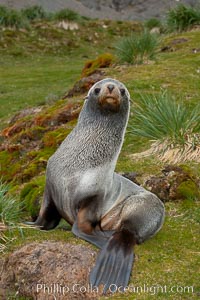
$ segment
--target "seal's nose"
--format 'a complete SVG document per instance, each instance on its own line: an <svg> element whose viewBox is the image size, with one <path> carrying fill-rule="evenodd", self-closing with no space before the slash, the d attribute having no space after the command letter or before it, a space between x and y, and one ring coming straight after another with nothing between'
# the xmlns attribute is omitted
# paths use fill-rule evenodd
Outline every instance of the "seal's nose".
<svg viewBox="0 0 200 300"><path fill-rule="evenodd" d="M114 88L114 85L112 84L108 84L107 89L108 87L108 89L111 94Z"/></svg>

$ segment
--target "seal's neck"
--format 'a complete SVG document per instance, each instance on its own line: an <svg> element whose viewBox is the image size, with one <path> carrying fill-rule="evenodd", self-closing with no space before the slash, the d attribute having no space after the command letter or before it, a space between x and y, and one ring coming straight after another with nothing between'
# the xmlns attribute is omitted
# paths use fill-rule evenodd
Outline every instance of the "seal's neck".
<svg viewBox="0 0 200 300"><path fill-rule="evenodd" d="M86 101L80 114L79 118L78 123L83 129L89 127L90 125L93 130L96 127L100 129L101 128L107 128L108 131L112 134L118 133L118 135L123 134L126 128L128 120L130 108L128 102L123 104L120 108L118 112L113 112L106 110L101 109L96 102L95 104L90 102L91 101Z"/></svg>
<svg viewBox="0 0 200 300"><path fill-rule="evenodd" d="M92 152L93 159L102 162L102 160L113 162L115 164L121 149L123 142L129 114L129 105L125 106L118 112L106 112L102 111L96 107L94 108L86 104L85 104L82 110L78 120L77 129L84 137L84 139L87 144L88 150L90 147L90 156Z"/></svg>

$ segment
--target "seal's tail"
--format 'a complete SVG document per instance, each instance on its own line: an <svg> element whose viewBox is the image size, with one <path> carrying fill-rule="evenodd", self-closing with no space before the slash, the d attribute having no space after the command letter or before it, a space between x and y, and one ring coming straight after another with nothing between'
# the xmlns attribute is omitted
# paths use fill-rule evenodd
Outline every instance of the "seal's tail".
<svg viewBox="0 0 200 300"><path fill-rule="evenodd" d="M106 244L102 249L97 259L96 264L90 275L90 282L93 287L97 287L103 284L103 293L105 294L107 290L112 292L116 292L120 288L121 293L128 284L132 268L134 258L133 249L133 245L135 244L133 234L127 231L120 231L113 234Z"/></svg>

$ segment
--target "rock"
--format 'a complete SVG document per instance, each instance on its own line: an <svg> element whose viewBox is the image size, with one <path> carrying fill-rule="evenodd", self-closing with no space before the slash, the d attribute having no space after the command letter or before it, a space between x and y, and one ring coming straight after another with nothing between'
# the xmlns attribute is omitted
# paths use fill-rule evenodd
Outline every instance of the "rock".
<svg viewBox="0 0 200 300"><path fill-rule="evenodd" d="M196 54L196 53L200 53L200 48L194 48L193 47L192 52Z"/></svg>
<svg viewBox="0 0 200 300"><path fill-rule="evenodd" d="M78 30L79 28L78 24L76 22L64 21L64 20L60 22L59 21L58 28L61 28L65 30L73 30L71 31L75 30Z"/></svg>
<svg viewBox="0 0 200 300"><path fill-rule="evenodd" d="M160 28L158 27L153 27L150 31L151 34L160 34Z"/></svg>
<svg viewBox="0 0 200 300"><path fill-rule="evenodd" d="M130 172L126 173L121 173L119 174L126 178L135 183L138 185L140 185L140 184L137 179L137 177L139 174L135 172Z"/></svg>
<svg viewBox="0 0 200 300"><path fill-rule="evenodd" d="M171 42L172 45L175 45L184 43L188 42L188 39L184 38L176 38L178 39L173 39Z"/></svg>
<svg viewBox="0 0 200 300"><path fill-rule="evenodd" d="M58 109L54 112L48 113L45 115L44 113L40 114L37 115L34 119L34 125L38 126L47 127L52 127L59 126L66 123L71 121L77 118L80 112L81 108L81 107L80 103L75 103L73 104L69 103L59 109Z"/></svg>
<svg viewBox="0 0 200 300"><path fill-rule="evenodd" d="M63 98L64 99L69 98L67 97L72 97L76 95L87 93L92 86L94 84L99 81L103 79L104 75L103 77L104 73L103 72L98 70L99 71L94 71L96 72L86 77L84 77L77 82L76 82L74 86Z"/></svg>
<svg viewBox="0 0 200 300"><path fill-rule="evenodd" d="M76 103L71 106L67 105L65 110L65 107L59 111L54 121L54 124L59 125L61 125L71 121L78 118L81 108L81 107L80 103Z"/></svg>
<svg viewBox="0 0 200 300"><path fill-rule="evenodd" d="M88 276L96 257L96 252L85 246L81 245L75 245L67 243L46 241L42 243L34 243L28 244L15 251L5 260L1 264L2 268L0 280L0 299L7 299L8 295L14 292L19 296L28 297L39 300L52 299L71 299L97 299L97 292L93 287L93 291L88 282Z"/></svg>
<svg viewBox="0 0 200 300"><path fill-rule="evenodd" d="M171 200L188 199L198 199L200 196L199 188L200 186L200 180L194 175L192 170L185 166L179 167L180 166L167 165L162 171L163 175L155 177L155 176L148 179L145 183L146 188L157 195L164 203Z"/></svg>
<svg viewBox="0 0 200 300"><path fill-rule="evenodd" d="M32 116L41 112L42 111L42 107L33 107L35 108L30 108L24 109L17 113L10 119L9 124L10 126L15 124L18 120L20 120L25 117L30 116Z"/></svg>
<svg viewBox="0 0 200 300"><path fill-rule="evenodd" d="M100 55L96 58L91 60L86 61L86 62L82 70L81 74L81 78L83 78L91 75L95 73L99 73L99 71L102 72L98 69L102 68L106 68L110 67L113 63L115 59L112 53L107 52ZM95 36L98 37L98 33L95 33Z"/></svg>
<svg viewBox="0 0 200 300"><path fill-rule="evenodd" d="M145 186L153 193L157 195L163 202L169 201L170 185L167 179L163 176L157 177L153 176L145 182Z"/></svg>
<svg viewBox="0 0 200 300"><path fill-rule="evenodd" d="M161 52L171 52L179 50L179 47L177 47L178 45L188 42L188 39L184 38L176 38L178 39L173 39L169 44L164 46L161 48Z"/></svg>
<svg viewBox="0 0 200 300"><path fill-rule="evenodd" d="M15 121L17 122L12 125L4 129L0 134L5 137L7 138L10 137L19 133L26 128L29 128L31 125L31 121Z"/></svg>
<svg viewBox="0 0 200 300"><path fill-rule="evenodd" d="M4 129L0 132L0 136L7 138L10 138L18 134L18 140L22 145L22 138L29 141L32 140L36 140L41 139L41 134L50 129L49 127L53 127L62 125L75 119L77 119L81 109L80 103L75 103L73 104L69 103L62 107L56 109L50 113L46 110L41 111L40 109L36 110L35 108L35 113L32 113L32 118L28 119L23 119L23 116L27 116L27 114L24 115L24 111L18 113L10 122L10 126ZM17 122L13 123L15 119ZM20 132L22 135L20 136Z"/></svg>
<svg viewBox="0 0 200 300"><path fill-rule="evenodd" d="M161 52L173 52L174 50L171 46L167 45L168 46L165 46L161 48Z"/></svg>

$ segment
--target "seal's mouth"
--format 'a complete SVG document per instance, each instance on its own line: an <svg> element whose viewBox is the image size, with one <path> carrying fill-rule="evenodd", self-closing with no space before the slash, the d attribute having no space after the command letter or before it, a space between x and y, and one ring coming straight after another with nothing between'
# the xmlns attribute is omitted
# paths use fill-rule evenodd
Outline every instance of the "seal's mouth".
<svg viewBox="0 0 200 300"><path fill-rule="evenodd" d="M119 110L120 104L120 99L115 97L109 96L105 96L107 97L100 98L99 101L100 106L104 109L108 109L107 110L115 112Z"/></svg>
<svg viewBox="0 0 200 300"><path fill-rule="evenodd" d="M110 104L113 105L111 104L116 105L120 103L118 102L120 102L118 98L113 97L109 96L106 97L102 100L104 101L108 104Z"/></svg>
<svg viewBox="0 0 200 300"><path fill-rule="evenodd" d="M120 94L117 88L113 85L109 85L102 89L100 94L99 97L98 101L102 109L111 111L115 112L119 111L120 105Z"/></svg>

